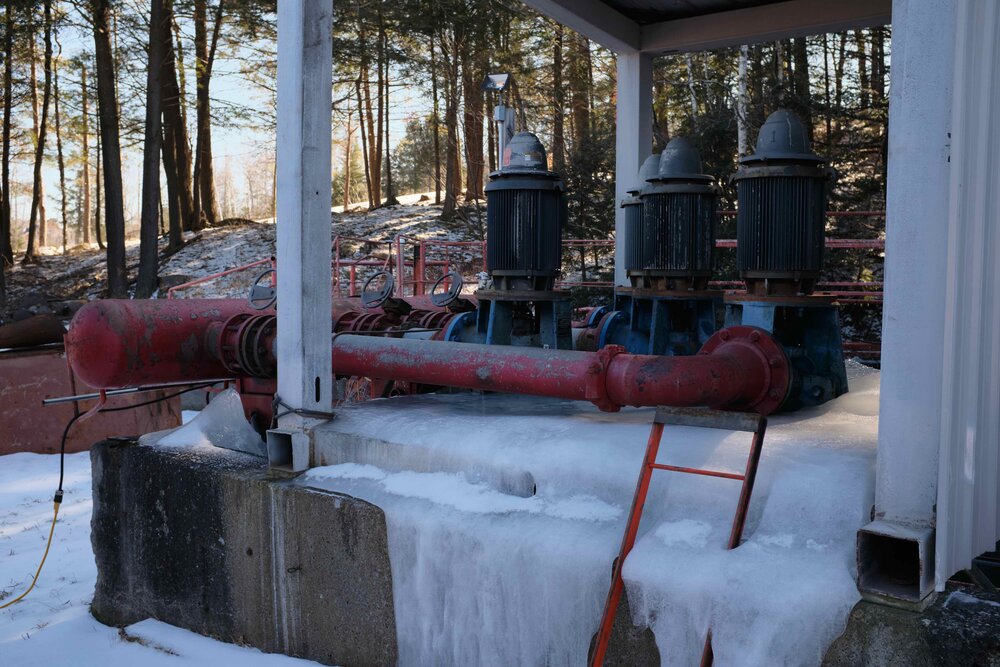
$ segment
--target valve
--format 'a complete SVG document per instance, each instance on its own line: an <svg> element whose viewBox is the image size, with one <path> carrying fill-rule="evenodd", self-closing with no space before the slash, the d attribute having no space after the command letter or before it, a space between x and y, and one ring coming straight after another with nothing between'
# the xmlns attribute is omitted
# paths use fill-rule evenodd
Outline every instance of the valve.
<svg viewBox="0 0 1000 667"><path fill-rule="evenodd" d="M440 307L446 307L453 303L458 299L464 284L463 278L456 271L449 271L437 279L433 284L431 288L431 300L434 305ZM445 281L451 279L447 290L438 293L438 288L443 286Z"/></svg>
<svg viewBox="0 0 1000 667"><path fill-rule="evenodd" d="M251 286L248 296L248 300L251 307L256 310L266 310L275 304L277 296L275 287L271 284L265 285L260 284L264 278L275 273L274 267L265 270L256 276Z"/></svg>
<svg viewBox="0 0 1000 667"><path fill-rule="evenodd" d="M363 286L361 300L364 307L368 309L380 307L392 296L395 285L394 277L388 271L380 270L368 278ZM375 289L369 289L379 278L384 278L384 284L381 288Z"/></svg>

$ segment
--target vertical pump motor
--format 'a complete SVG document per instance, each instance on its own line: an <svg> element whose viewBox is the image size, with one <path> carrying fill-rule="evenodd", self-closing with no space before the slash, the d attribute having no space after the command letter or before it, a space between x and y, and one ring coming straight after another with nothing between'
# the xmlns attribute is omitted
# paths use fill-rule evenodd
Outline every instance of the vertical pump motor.
<svg viewBox="0 0 1000 667"><path fill-rule="evenodd" d="M837 304L831 298L812 294L823 266L827 189L835 171L823 165L827 160L811 151L806 127L791 111L781 109L771 114L760 130L755 154L742 158L737 172L733 175L738 197L737 236L737 263L748 292L726 295L726 326L757 326L769 332L781 343L796 372L785 409L820 404L848 391Z"/></svg>
<svg viewBox="0 0 1000 667"><path fill-rule="evenodd" d="M487 203L487 264L495 290L552 290L561 267L561 236L567 213L564 184L557 174L548 170L545 148L534 134L522 131L515 135L506 147L501 169L490 174L490 182L485 188Z"/></svg>
<svg viewBox="0 0 1000 667"><path fill-rule="evenodd" d="M628 196L622 200L621 205L624 211L625 221L625 233L624 237L626 264L625 268L627 274L634 284L636 278L641 276L647 260L644 244L645 234L643 228L643 207L640 195L642 188L648 184L649 180L657 176L660 158L660 154L654 153L646 158L639 170L638 179L641 185L632 190L627 191Z"/></svg>
<svg viewBox="0 0 1000 667"><path fill-rule="evenodd" d="M701 161L697 150L686 137L677 137L670 141L660 157L655 174L641 191L644 264L642 272L632 279L633 286L667 290L705 290L713 268L715 236L714 232L718 198L720 193L711 176L701 173Z"/></svg>
<svg viewBox="0 0 1000 667"><path fill-rule="evenodd" d="M754 154L741 158L739 168L732 178L736 185L738 200L737 231L738 242L737 265L750 295L780 295L811 294L822 270L825 236L824 231L828 184L836 172L824 165L826 159L812 152L806 128L794 113L781 109L771 114L761 128Z"/></svg>
<svg viewBox="0 0 1000 667"><path fill-rule="evenodd" d="M665 355L687 355L696 353L717 329L721 294L707 289L714 262L715 224L719 191L711 176L702 174L700 156L689 140L679 137L671 140L662 154L650 155L640 168L639 179L643 184L637 196L622 201L625 212L625 247L626 271L632 286L615 288L614 310L599 308L590 312L585 329L577 340L579 349L598 349L609 344L621 345L633 353Z"/></svg>
<svg viewBox="0 0 1000 667"><path fill-rule="evenodd" d="M487 215L486 264L493 287L477 291L478 310L453 317L441 335L445 340L566 349L572 349L570 294L555 289L562 262L562 231L568 215L564 183L557 174L548 170L545 148L534 134L523 131L513 136L505 147L500 170L490 173L490 182L486 185Z"/></svg>
<svg viewBox="0 0 1000 667"><path fill-rule="evenodd" d="M627 275L632 276L634 272L640 272L644 265L644 261L642 241L643 237L642 228L642 202L638 195L640 191L638 187L636 189L628 190L620 205L624 212L625 248L625 267Z"/></svg>

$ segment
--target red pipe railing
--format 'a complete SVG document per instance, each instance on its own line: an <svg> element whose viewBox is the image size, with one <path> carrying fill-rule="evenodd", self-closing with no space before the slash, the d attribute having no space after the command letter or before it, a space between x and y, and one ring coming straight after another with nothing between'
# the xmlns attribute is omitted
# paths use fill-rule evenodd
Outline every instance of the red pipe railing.
<svg viewBox="0 0 1000 667"><path fill-rule="evenodd" d="M260 260L224 271L213 274L171 287L167 291L167 299L174 299L177 292L191 287L209 282L228 275L249 270L256 267L272 263L272 258Z"/></svg>

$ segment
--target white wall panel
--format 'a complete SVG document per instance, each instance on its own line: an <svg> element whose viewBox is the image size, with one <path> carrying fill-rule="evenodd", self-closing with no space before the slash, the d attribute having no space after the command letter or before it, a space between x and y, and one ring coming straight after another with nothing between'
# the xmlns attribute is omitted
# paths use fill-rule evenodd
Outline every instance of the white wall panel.
<svg viewBox="0 0 1000 667"><path fill-rule="evenodd" d="M1000 534L998 483L1000 455L1000 4L993 0L959 0L956 23L956 57L954 70L948 255L946 297L940 455L938 474L936 554L936 588L942 590L947 579L957 571L968 567L975 556L992 549Z"/></svg>

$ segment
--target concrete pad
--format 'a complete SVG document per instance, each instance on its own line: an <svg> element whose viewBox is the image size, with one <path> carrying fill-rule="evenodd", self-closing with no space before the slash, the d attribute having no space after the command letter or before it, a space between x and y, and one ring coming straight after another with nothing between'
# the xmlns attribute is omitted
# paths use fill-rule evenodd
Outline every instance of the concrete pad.
<svg viewBox="0 0 1000 667"><path fill-rule="evenodd" d="M947 591L938 595L930 606L919 612L876 603L866 600L858 603L853 609L845 632L834 642L823 661L823 667L962 667L970 665L1000 666L1000 597L975 588L951 585Z"/></svg>
<svg viewBox="0 0 1000 667"><path fill-rule="evenodd" d="M91 533L99 574L91 613L108 625L124 626L150 617L223 640L337 665L387 665L396 663L396 634L384 515L379 508L356 498L291 483L287 478L270 476L262 459L214 447L176 448L102 442L91 449L94 508Z"/></svg>

